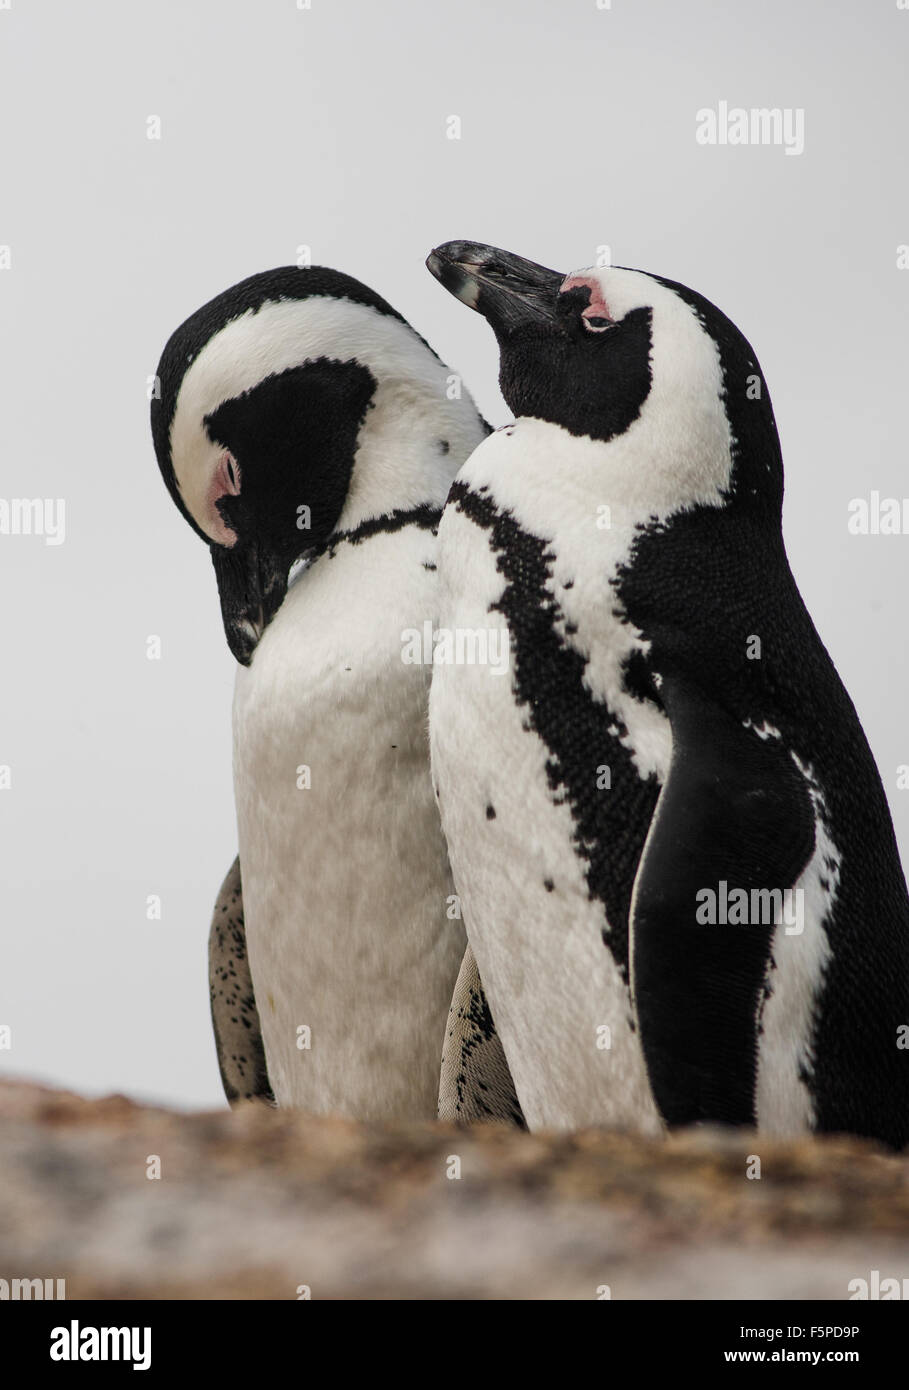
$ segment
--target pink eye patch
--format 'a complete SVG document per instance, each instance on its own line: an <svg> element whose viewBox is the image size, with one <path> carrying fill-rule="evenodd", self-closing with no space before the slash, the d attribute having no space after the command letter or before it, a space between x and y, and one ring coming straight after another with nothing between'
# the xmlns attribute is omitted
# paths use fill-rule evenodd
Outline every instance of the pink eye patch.
<svg viewBox="0 0 909 1390"><path fill-rule="evenodd" d="M579 287L587 287L590 291L590 302L581 315L586 319L604 319L610 322L614 322L612 314L603 297L602 287L596 277L580 275L569 275L560 287L560 294Z"/></svg>
<svg viewBox="0 0 909 1390"><path fill-rule="evenodd" d="M235 532L227 525L216 504L224 496L237 496L240 492L240 473L239 466L231 454L227 451L221 455L210 483L207 497L209 516L209 532L219 544L230 546L235 544L237 537Z"/></svg>

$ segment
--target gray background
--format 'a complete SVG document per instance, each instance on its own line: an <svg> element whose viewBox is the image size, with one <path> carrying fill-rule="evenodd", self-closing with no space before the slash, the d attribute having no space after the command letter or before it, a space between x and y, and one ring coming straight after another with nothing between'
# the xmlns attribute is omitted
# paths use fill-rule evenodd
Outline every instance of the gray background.
<svg viewBox="0 0 909 1390"><path fill-rule="evenodd" d="M896 790L896 766L909 761L904 715L909 674L904 628L907 537L850 537L845 522L852 497L905 492L908 273L897 270L897 245L909 241L905 135L909 17L893 0L761 0L616 0L609 11L590 1L313 0L308 12L291 0L13 3L0 14L0 243L11 246L11 269L0 272L0 496L65 498L68 538L56 549L37 537L0 536L3 603L0 762L12 764L13 788L0 792L3 910L0 1019L14 1030L0 1067L96 1092L112 1089L189 1104L222 1103L208 1018L205 943L213 896L236 848L229 756L233 662L225 646L208 552L179 517L160 482L148 434L146 385L168 333L204 300L251 272L295 261L299 244L382 292L464 376L494 424L505 420L489 327L454 302L422 268L429 247L454 236L489 241L564 270L590 264L607 243L615 260L692 284L738 321L758 352L773 394L787 467L785 530L795 575L861 715L888 790L905 861L909 847L909 793ZM695 111L724 99L734 106L804 107L806 150L696 145ZM146 896L162 896L162 921L146 921ZM147 635L162 637L163 659L146 660ZM446 116L461 116L462 140L446 139ZM162 140L146 139L147 116L161 116Z"/></svg>

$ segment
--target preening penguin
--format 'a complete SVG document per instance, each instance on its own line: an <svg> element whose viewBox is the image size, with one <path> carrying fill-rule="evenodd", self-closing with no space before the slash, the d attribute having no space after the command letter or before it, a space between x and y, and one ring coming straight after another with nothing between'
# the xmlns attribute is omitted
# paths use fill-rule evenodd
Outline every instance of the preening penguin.
<svg viewBox="0 0 909 1390"><path fill-rule="evenodd" d="M431 253L428 267L453 294L486 317L499 339L502 391L517 420L482 442L454 482L439 533L442 626L508 629L511 674L501 680L477 663L436 667L430 701L432 760L450 856L469 937L529 1126L607 1123L645 1128L702 1121L755 1125L768 1132L847 1131L901 1145L909 1141L909 1052L901 1044L909 1017L909 903L884 791L857 716L795 587L781 537L783 470L772 406L757 358L737 328L700 294L660 277L615 267L565 276L488 246L454 242Z"/></svg>
<svg viewBox="0 0 909 1390"><path fill-rule="evenodd" d="M151 423L158 462L174 502L211 549L227 641L239 664L234 699L234 774L240 853L219 897L210 943L213 1018L227 1096L274 1095L278 1104L366 1117L433 1116L437 1111L443 1031L465 948L464 928L448 910L454 891L429 772L426 720L430 667L406 661L404 635L436 617L436 529L452 475L488 430L468 394L447 391L449 371L405 320L369 288L333 270L288 268L252 276L205 305L176 331L162 353Z"/></svg>

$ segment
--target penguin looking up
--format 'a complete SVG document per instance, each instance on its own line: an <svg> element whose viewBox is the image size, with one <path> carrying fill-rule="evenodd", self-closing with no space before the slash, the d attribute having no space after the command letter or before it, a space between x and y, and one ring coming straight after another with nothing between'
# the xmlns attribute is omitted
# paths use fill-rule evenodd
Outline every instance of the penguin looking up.
<svg viewBox="0 0 909 1390"><path fill-rule="evenodd" d="M884 790L857 715L796 589L782 540L783 467L771 401L755 354L736 326L699 293L659 276L614 267L564 275L488 246L452 241L430 254L428 267L447 289L486 318L499 340L501 389L516 420L481 442L453 483L438 535L442 626L505 629L511 655L508 681L475 664L437 666L430 699L431 763L467 932L529 1127L611 1124L644 1130L699 1121L755 1126L766 1132L845 1131L901 1146L909 1140L909 1051L900 1045L909 1016L909 902Z"/></svg>
<svg viewBox="0 0 909 1390"><path fill-rule="evenodd" d="M453 473L488 431L468 393L451 400L446 367L404 319L366 286L329 268L286 268L255 275L214 298L177 329L163 350L151 429L159 466L175 504L211 550L227 641L238 663L234 702L234 778L240 853L222 888L210 939L212 1004L219 1058L228 1099L255 1096L320 1112L336 1111L365 1119L436 1115L443 1033L466 943L461 922L449 912L453 889L429 772L427 725L429 665L407 660L404 636L436 617L436 529Z"/></svg>

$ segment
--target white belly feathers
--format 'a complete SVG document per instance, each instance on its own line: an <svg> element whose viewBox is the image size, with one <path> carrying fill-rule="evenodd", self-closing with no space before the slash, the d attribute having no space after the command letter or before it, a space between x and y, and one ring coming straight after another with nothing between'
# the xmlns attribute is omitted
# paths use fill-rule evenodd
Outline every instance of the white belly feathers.
<svg viewBox="0 0 909 1390"><path fill-rule="evenodd" d="M434 615L434 575L422 567L433 560L435 538L413 527L352 545L343 541L334 556L323 555L293 589L261 640L251 667L238 669L234 708L234 774L248 946L270 1077L279 1104L372 1117L436 1114L441 1038L466 939L460 922L448 916L451 880L429 772L426 715L430 670L402 662L402 630Z"/></svg>

